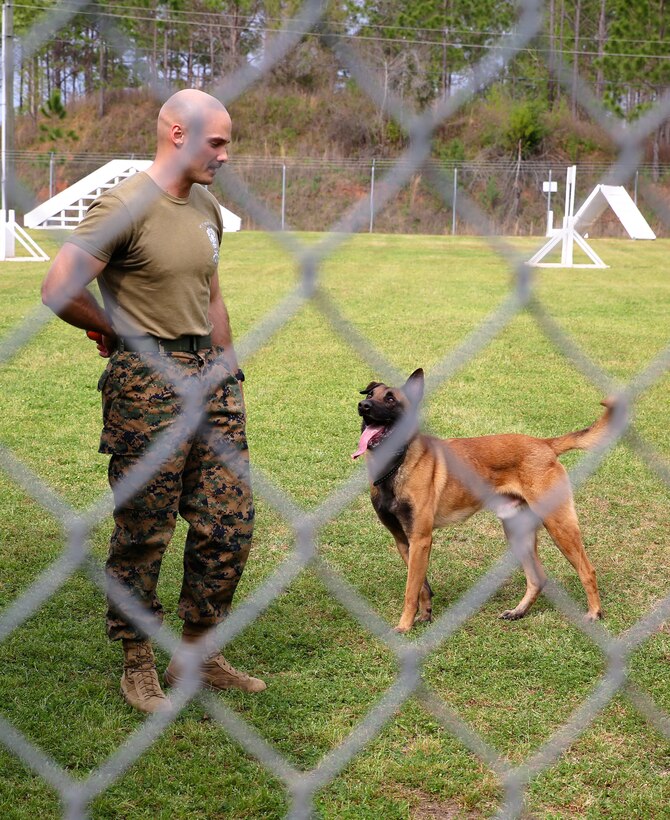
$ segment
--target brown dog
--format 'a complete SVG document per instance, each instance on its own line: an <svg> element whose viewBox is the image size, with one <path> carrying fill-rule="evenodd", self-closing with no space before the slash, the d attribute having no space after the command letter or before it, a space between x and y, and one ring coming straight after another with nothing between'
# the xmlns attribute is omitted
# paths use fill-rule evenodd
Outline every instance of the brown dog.
<svg viewBox="0 0 670 820"><path fill-rule="evenodd" d="M408 569L404 606L396 631L406 633L412 626L418 610L418 621L431 621L432 591L426 577L434 528L463 521L485 506L497 512L509 543L512 533L512 517L530 509L539 516L556 545L577 571L588 600L588 621L603 617L595 573L584 549L568 477L557 456L574 449L590 449L602 438L612 412L612 403L603 401L608 410L588 429L552 438L536 438L518 433L443 440L417 432L416 410L423 395L424 375L420 368L413 373L402 388L392 388L374 381L360 392L367 397L357 405L362 420L362 432L355 458L365 453L371 484L371 500L378 517L395 538L396 546ZM521 549L527 584L526 594L514 609L503 612L500 617L511 620L523 617L539 595L547 579L537 554L536 531L531 525Z"/></svg>

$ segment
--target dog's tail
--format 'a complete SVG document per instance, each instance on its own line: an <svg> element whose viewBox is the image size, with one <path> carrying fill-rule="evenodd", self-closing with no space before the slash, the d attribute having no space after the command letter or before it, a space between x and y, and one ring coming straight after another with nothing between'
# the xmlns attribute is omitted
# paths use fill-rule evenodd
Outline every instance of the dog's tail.
<svg viewBox="0 0 670 820"><path fill-rule="evenodd" d="M607 398L600 403L606 408L602 416L588 428L556 437L544 439L557 455L576 449L587 450L592 448L602 440L608 428L615 406L615 398Z"/></svg>

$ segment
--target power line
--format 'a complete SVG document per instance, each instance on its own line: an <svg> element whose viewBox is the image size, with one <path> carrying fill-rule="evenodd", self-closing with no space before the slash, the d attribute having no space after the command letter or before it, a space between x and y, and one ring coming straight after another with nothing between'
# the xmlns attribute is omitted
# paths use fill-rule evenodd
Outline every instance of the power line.
<svg viewBox="0 0 670 820"><path fill-rule="evenodd" d="M103 16L127 19L127 12L140 12L139 19L155 22L179 22L183 25L190 26L200 25L200 21L192 18L202 18L209 25L225 26L226 24L212 24L212 17L228 17L240 23L246 22L247 27L255 25L261 19L268 23L286 24L286 18L276 17L269 15L249 15L231 14L225 11L180 10L164 6L153 11L164 13L166 17L144 16L148 10L146 6L125 5L114 3L114 13L101 6L96 9L87 9L79 10L72 8L78 15ZM446 25L440 27L396 25L366 22L360 25L360 29L371 29L383 31L430 33L442 32L453 35L457 34L492 37L512 36L511 32L494 29L459 28ZM634 38L614 37L615 42L621 43L670 45L670 38ZM13 3L14 7L32 10L49 11L55 8L54 4L32 5ZM538 33L537 39L554 39L555 35L548 33ZM349 26L347 22L329 20L330 26ZM580 39L597 39L596 34L580 35ZM59 8L68 10L67 3L60 3ZM346 36L356 38L358 35L350 31Z"/></svg>
<svg viewBox="0 0 670 820"><path fill-rule="evenodd" d="M227 30L262 35L298 32L286 27L287 21L282 18L263 17L264 22L276 22L284 27L260 25L260 18L256 16L238 17L224 13L189 11L166 9L166 16L162 18L146 14L146 8L134 6L115 6L116 11L82 9L78 14L97 18L101 17L128 21L128 14L118 12L142 12L131 17L134 22L147 22L159 25L177 24L189 28L205 26L211 29ZM424 38L384 37L351 32L341 33L333 32L331 36L347 40L399 45L423 45L445 48L480 50L497 50L501 45L501 39L513 36L513 32L504 32L492 30L445 29L441 39ZM617 52L586 49L562 49L558 51L549 47L541 48L529 47L525 50L547 55L554 53L572 57L643 58L651 60L670 60L670 54L656 54L648 52ZM496 38L498 42L490 43L463 42L459 40L444 38L446 34L463 33L471 37L477 34ZM655 44L667 46L670 52L670 40L641 40L615 37L613 42L625 44ZM440 30L422 28L366 25L366 27L394 31L430 32L434 34ZM36 9L49 12L54 6L30 6L14 3L14 8ZM214 22L209 18L216 16L233 17L237 22ZM304 37L321 38L319 32L306 32ZM555 39L555 35L543 34L535 39ZM596 40L595 35L579 38L588 41ZM248 20L248 25L241 25L240 20ZM190 16L180 19L180 14ZM199 20L192 17L208 18Z"/></svg>

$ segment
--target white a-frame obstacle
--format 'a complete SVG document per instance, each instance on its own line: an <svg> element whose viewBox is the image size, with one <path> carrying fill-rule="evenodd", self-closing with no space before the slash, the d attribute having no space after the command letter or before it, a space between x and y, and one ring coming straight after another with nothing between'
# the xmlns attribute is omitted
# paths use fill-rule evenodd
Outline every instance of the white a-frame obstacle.
<svg viewBox="0 0 670 820"><path fill-rule="evenodd" d="M604 268L608 267L590 246L583 235L609 205L613 210L632 239L656 239L655 234L623 186L597 185L575 214L574 209L576 174L576 166L572 166L567 169L566 183L565 215L563 219L563 227L555 232L545 244L528 262L530 266L549 267ZM591 260L590 264L575 264L573 260L574 246L575 242ZM548 263L541 261L562 242L560 262Z"/></svg>

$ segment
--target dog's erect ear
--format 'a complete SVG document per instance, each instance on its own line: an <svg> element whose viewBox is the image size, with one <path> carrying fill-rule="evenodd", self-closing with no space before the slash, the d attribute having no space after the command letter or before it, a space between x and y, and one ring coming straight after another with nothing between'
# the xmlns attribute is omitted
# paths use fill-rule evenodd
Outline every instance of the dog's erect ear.
<svg viewBox="0 0 670 820"><path fill-rule="evenodd" d="M411 374L402 389L405 394L412 403L416 405L421 401L424 391L424 372L422 368L418 368Z"/></svg>
<svg viewBox="0 0 670 820"><path fill-rule="evenodd" d="M382 384L382 383L377 382L373 381L368 384L368 386L364 389L358 392L362 393L360 394L366 395Z"/></svg>

